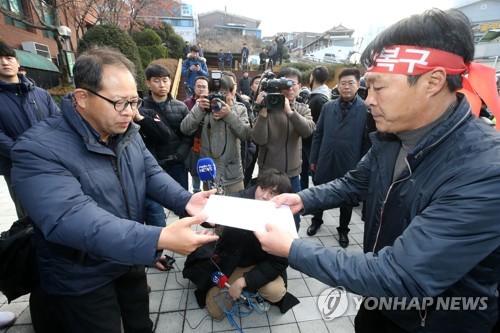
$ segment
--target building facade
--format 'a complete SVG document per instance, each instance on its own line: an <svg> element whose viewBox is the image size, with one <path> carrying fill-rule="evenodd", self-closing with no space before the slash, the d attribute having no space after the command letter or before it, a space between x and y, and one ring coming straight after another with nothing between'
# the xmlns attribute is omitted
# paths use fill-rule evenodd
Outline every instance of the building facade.
<svg viewBox="0 0 500 333"><path fill-rule="evenodd" d="M198 15L199 29L201 31L205 29L215 29L232 34L244 36L251 36L260 39L262 34L259 28L261 21L234 14L218 10L215 11L204 13Z"/></svg>
<svg viewBox="0 0 500 333"><path fill-rule="evenodd" d="M463 5L459 5L455 7L464 13L468 17L471 22L476 44L475 47L475 61L495 68L499 71L500 67L500 0L484 0L482 1L476 1Z"/></svg>

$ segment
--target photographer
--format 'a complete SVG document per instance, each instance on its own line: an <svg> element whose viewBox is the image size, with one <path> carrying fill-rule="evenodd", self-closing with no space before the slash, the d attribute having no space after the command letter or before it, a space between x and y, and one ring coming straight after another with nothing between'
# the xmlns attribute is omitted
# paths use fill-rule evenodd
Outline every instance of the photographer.
<svg viewBox="0 0 500 333"><path fill-rule="evenodd" d="M244 105L235 101L236 89L236 83L232 77L224 75L220 78L220 93L213 93L199 98L195 105L181 123L181 129L184 134L193 135L201 124L202 128L200 157L209 157L213 159L216 165L217 175L215 182L222 185L226 192L235 192L243 189L243 175L240 151L240 141L250 138L251 131L247 111Z"/></svg>
<svg viewBox="0 0 500 333"><path fill-rule="evenodd" d="M314 122L308 105L296 102L301 86L301 72L294 68L289 67L281 70L277 76L277 80L273 80L274 74L267 72L263 74L261 81L261 90L255 101L255 109L259 114L252 130L252 137L255 143L259 145L258 160L259 170L274 168L286 173L290 179L294 192L300 191L300 183L299 176L301 172L301 149L302 139L311 136L315 128ZM296 227L299 228L300 216L295 216Z"/></svg>
<svg viewBox="0 0 500 333"><path fill-rule="evenodd" d="M194 93L194 86L195 78L199 76L208 76L208 69L206 64L203 59L199 57L199 49L197 45L193 45L190 49L191 52L189 57L183 62L182 69L182 75L186 78L186 82L185 80L187 90L186 93L186 97L191 97Z"/></svg>

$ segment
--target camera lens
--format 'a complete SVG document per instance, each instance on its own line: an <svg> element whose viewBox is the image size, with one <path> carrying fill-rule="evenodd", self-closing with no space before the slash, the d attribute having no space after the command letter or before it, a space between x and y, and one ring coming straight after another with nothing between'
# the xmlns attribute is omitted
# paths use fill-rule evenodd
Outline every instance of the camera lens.
<svg viewBox="0 0 500 333"><path fill-rule="evenodd" d="M212 111L217 112L221 110L222 108L222 101L218 98L213 98L211 102L211 107Z"/></svg>
<svg viewBox="0 0 500 333"><path fill-rule="evenodd" d="M278 106L280 104L280 100L281 100L279 96L275 95L272 95L268 96L268 102L270 106Z"/></svg>

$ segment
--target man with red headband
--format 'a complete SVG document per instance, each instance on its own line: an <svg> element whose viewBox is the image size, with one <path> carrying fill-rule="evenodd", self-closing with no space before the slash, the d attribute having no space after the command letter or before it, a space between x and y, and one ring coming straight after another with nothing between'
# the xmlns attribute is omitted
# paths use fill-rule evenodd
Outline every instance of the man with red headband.
<svg viewBox="0 0 500 333"><path fill-rule="evenodd" d="M371 135L373 146L356 167L344 176L329 183L294 194L283 194L273 199L277 205L288 204L294 213L300 212L304 214L365 201L367 210L364 234L364 253L348 252L340 248L329 248L300 239L294 239L282 228L269 225L267 233L257 233L264 251L289 258L290 266L337 288L335 295L341 290L346 290L366 297L361 305L355 320L356 332L490 332L498 317L497 286L500 276L500 134L473 115L477 93L498 116L498 94L491 94L490 89L495 89L495 81L489 69L473 63L474 49L473 35L468 19L459 11L442 11L434 9L399 21L381 33L364 51L362 59L368 70L366 76L368 95L366 102L376 123L377 131ZM331 301L319 305L324 315L335 311Z"/></svg>

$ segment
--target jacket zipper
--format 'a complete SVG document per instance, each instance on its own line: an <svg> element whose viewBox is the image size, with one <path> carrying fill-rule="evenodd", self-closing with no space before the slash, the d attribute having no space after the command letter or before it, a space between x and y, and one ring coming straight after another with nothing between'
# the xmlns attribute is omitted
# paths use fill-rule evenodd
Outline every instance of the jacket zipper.
<svg viewBox="0 0 500 333"><path fill-rule="evenodd" d="M127 215L130 220L131 218L131 216L130 209L127 197L122 181L121 176L120 176L116 161L117 158L113 157L110 157L110 161L113 169L119 181L123 196L124 196L127 211Z"/></svg>
<svg viewBox="0 0 500 333"><path fill-rule="evenodd" d="M29 103L33 104L37 117L37 120L40 121L41 121L43 117L42 113L39 108L37 104L35 99L34 99Z"/></svg>
<svg viewBox="0 0 500 333"><path fill-rule="evenodd" d="M425 307L421 310L419 310L419 315L421 319L421 327L425 327L426 323L427 311L427 307L423 306ZM423 315L422 313L423 310Z"/></svg>
<svg viewBox="0 0 500 333"><path fill-rule="evenodd" d="M405 158L405 162L410 173L407 177L396 181L391 184L386 194L386 196L383 202L380 210L379 223L375 241L371 252L375 252L375 250L378 240L381 229L382 224L383 212L390 193L394 185L400 182L402 182L408 179L412 176L412 171L408 161L406 157Z"/></svg>

